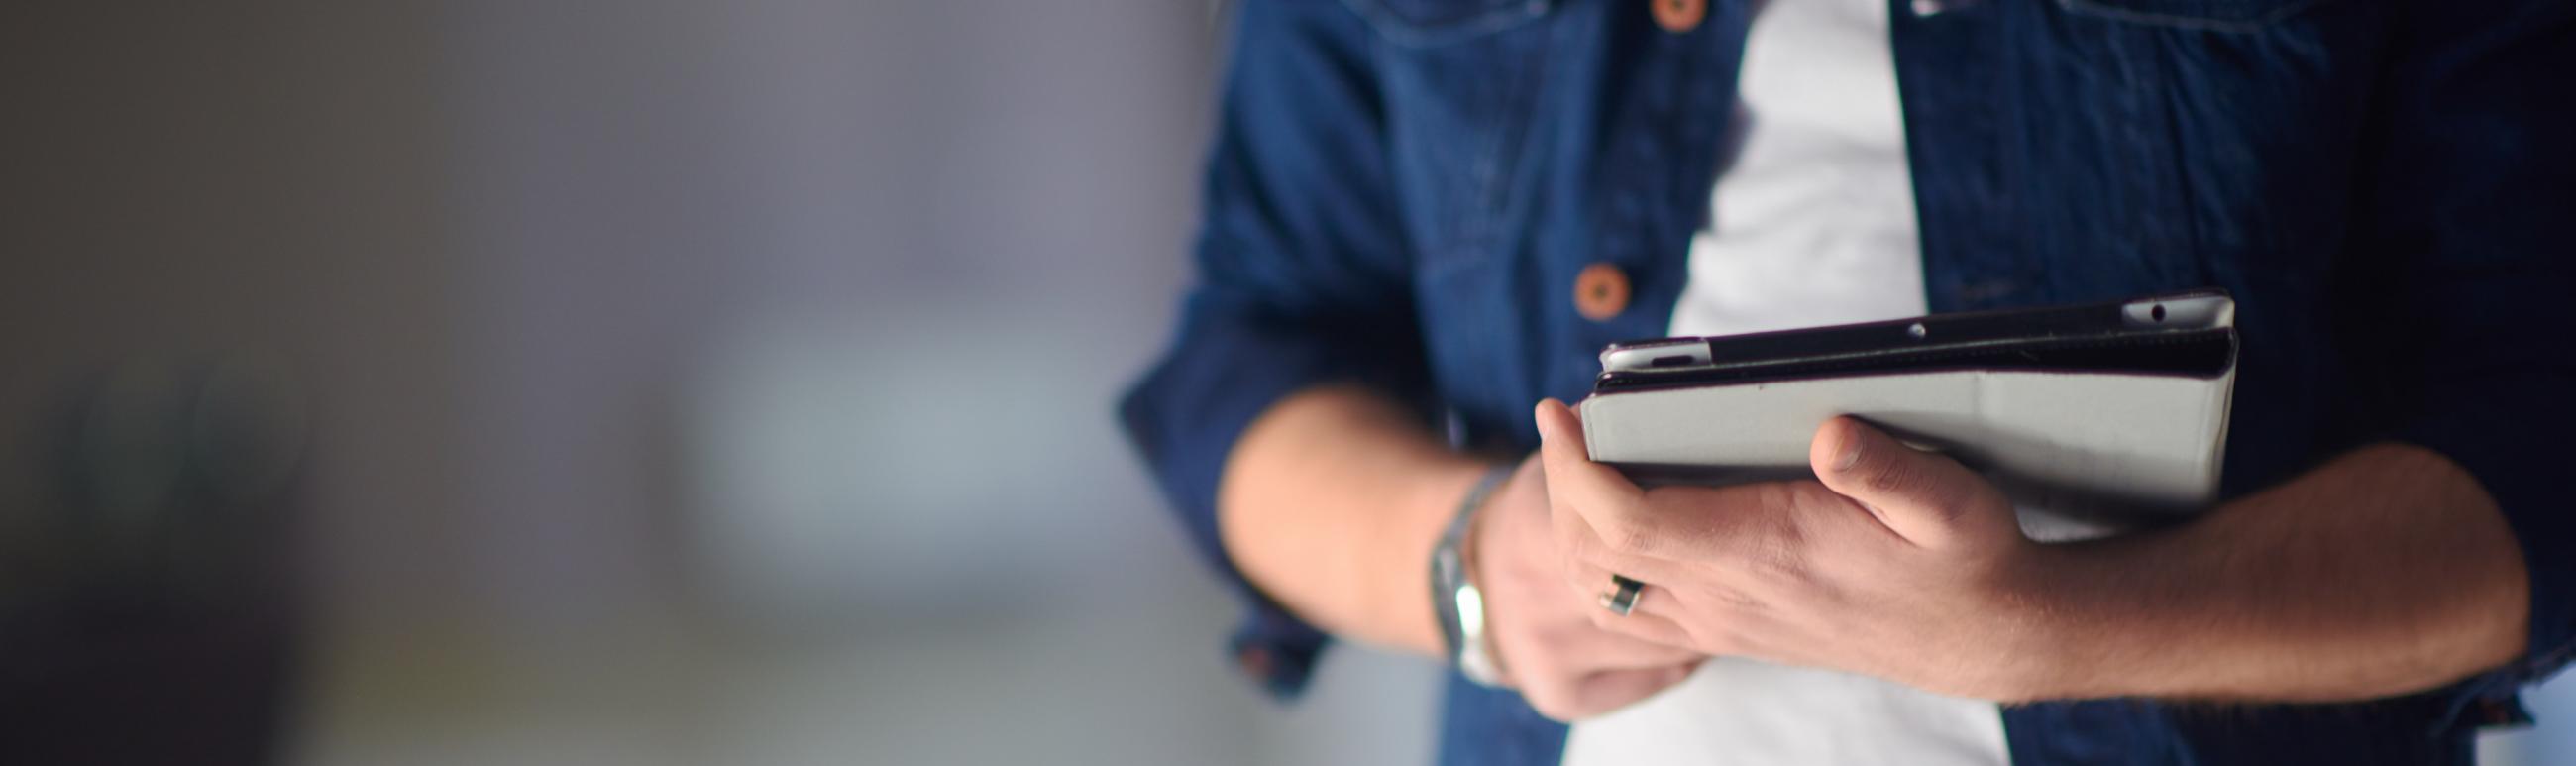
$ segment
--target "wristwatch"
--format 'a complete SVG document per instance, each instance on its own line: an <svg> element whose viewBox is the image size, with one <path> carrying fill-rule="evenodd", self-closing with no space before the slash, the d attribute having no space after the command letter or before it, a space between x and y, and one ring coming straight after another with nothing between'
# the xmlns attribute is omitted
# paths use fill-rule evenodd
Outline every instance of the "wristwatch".
<svg viewBox="0 0 2576 766"><path fill-rule="evenodd" d="M1431 564L1431 582L1434 607L1451 664L1468 680L1487 687L1500 686L1503 670L1493 650L1485 625L1483 596L1472 576L1473 552L1467 545L1473 520L1491 492L1514 473L1515 464L1497 465L1484 474L1467 494L1434 549Z"/></svg>

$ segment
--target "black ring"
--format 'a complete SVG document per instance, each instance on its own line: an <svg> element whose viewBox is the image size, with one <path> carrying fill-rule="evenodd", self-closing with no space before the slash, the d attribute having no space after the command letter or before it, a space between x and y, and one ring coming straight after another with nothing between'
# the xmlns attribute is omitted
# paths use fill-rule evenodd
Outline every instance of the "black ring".
<svg viewBox="0 0 2576 766"><path fill-rule="evenodd" d="M1611 580L1613 590L1602 594L1599 599L1600 606L1619 616L1627 616L1632 612L1644 586L1641 582L1622 576L1613 574Z"/></svg>

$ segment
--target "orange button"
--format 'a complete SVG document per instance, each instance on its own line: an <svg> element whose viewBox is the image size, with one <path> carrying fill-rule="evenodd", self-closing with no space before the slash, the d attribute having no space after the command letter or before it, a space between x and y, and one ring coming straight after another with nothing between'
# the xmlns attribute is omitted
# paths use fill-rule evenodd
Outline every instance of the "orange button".
<svg viewBox="0 0 2576 766"><path fill-rule="evenodd" d="M1653 16L1658 25L1670 32L1676 33L1687 32L1694 28L1704 19L1707 9L1707 0L1648 0Z"/></svg>
<svg viewBox="0 0 2576 766"><path fill-rule="evenodd" d="M1258 647L1246 646L1237 653L1236 658L1239 667L1248 674L1257 678L1267 679L1275 669L1275 661L1270 652Z"/></svg>
<svg viewBox="0 0 2576 766"><path fill-rule="evenodd" d="M1631 296L1631 285L1625 274L1616 266L1606 263L1595 263L1584 268L1576 277L1574 291L1574 305L1581 316L1594 321L1605 321L1617 315L1627 307Z"/></svg>

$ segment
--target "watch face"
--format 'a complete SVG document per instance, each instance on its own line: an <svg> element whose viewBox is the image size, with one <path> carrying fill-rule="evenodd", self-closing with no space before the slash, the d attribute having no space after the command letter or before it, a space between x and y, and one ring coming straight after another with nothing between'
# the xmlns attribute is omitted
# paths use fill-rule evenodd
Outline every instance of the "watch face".
<svg viewBox="0 0 2576 766"><path fill-rule="evenodd" d="M1473 583L1462 583L1455 591L1453 602L1463 637L1482 638L1484 619L1480 590Z"/></svg>
<svg viewBox="0 0 2576 766"><path fill-rule="evenodd" d="M1468 576L1463 547L1474 516L1492 490L1511 475L1515 465L1503 464L1493 467L1463 499L1461 505L1432 553L1433 605L1451 663L1469 680L1484 686L1497 686L1501 675L1484 630L1485 618L1481 592Z"/></svg>
<svg viewBox="0 0 2576 766"><path fill-rule="evenodd" d="M1492 650L1490 641L1484 629L1481 592L1473 583L1464 583L1456 590L1455 605L1462 629L1453 657L1462 675L1478 685L1493 687L1501 685L1502 670Z"/></svg>

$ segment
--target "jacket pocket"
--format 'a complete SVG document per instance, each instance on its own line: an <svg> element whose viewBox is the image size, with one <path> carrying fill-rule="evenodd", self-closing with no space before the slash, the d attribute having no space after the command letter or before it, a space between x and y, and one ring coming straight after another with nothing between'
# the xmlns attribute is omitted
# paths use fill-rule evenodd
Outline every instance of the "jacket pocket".
<svg viewBox="0 0 2576 766"><path fill-rule="evenodd" d="M2329 0L2058 0L2059 5L2072 14L2150 25L2223 31L2255 31Z"/></svg>
<svg viewBox="0 0 2576 766"><path fill-rule="evenodd" d="M1432 45L1467 39L1509 28L1543 16L1554 0L1343 0L1344 4L1364 18L1382 35L1396 43L1415 46Z"/></svg>

